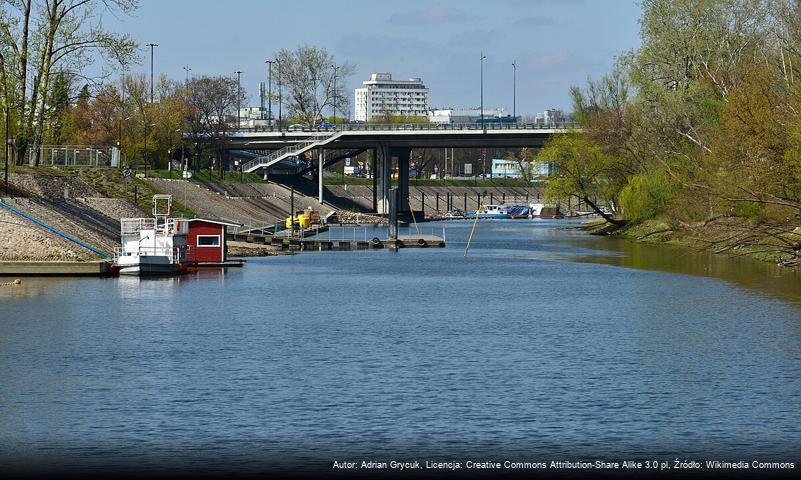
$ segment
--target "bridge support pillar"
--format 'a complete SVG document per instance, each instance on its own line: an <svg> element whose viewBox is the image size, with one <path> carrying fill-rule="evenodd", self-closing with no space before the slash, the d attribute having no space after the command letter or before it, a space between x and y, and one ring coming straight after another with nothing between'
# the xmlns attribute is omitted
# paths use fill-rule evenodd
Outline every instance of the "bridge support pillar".
<svg viewBox="0 0 801 480"><path fill-rule="evenodd" d="M372 211L377 213L377 175L376 160L377 156L376 152L376 148L370 148L370 172L372 179Z"/></svg>
<svg viewBox="0 0 801 480"><path fill-rule="evenodd" d="M398 159L398 212L410 212L409 197L409 173L411 149L409 148L399 148L392 151Z"/></svg>
<svg viewBox="0 0 801 480"><path fill-rule="evenodd" d="M320 148L319 153L318 180L318 201L321 205L323 202L323 193L324 189L323 182L324 158L324 150Z"/></svg>
<svg viewBox="0 0 801 480"><path fill-rule="evenodd" d="M376 170L373 174L377 176L376 209L377 214L389 214L389 199L391 184L391 176L392 158L390 149L387 144L380 144L375 148L376 158Z"/></svg>

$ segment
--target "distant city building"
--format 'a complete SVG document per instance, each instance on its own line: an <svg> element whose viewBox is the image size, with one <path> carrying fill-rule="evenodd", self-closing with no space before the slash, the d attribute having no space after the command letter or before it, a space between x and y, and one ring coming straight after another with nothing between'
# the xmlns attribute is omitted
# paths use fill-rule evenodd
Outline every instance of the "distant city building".
<svg viewBox="0 0 801 480"><path fill-rule="evenodd" d="M539 125L558 125L571 122L572 118L569 114L565 114L561 109L552 108L543 112L537 113L535 119L535 123Z"/></svg>
<svg viewBox="0 0 801 480"><path fill-rule="evenodd" d="M260 107L252 106L242 107L239 110L239 119L241 127L250 128L258 127L261 128L269 126L270 122L267 118L267 112ZM233 117L233 125L236 125L237 118Z"/></svg>
<svg viewBox="0 0 801 480"><path fill-rule="evenodd" d="M478 123L481 113L481 108L457 109L450 108L448 109L433 109L428 112L428 118L431 123L446 124L457 124ZM484 121L488 123L503 122L513 122L516 120L502 108L485 108L483 111L484 117Z"/></svg>
<svg viewBox="0 0 801 480"><path fill-rule="evenodd" d="M240 118L243 120L248 119L261 119L264 115L264 111L259 107L254 107L241 107L239 111Z"/></svg>
<svg viewBox="0 0 801 480"><path fill-rule="evenodd" d="M522 175L520 165L516 160L504 159L492 159L492 176L496 178L520 178ZM529 162L524 162L523 167L527 169L529 168Z"/></svg>
<svg viewBox="0 0 801 480"><path fill-rule="evenodd" d="M521 163L516 160L504 159L492 159L492 176L495 178L520 178L523 176L521 171ZM535 179L542 177L549 176L551 172L551 163L543 163L537 164L534 170L530 170L531 168L530 162L524 160L522 167L530 171L530 178Z"/></svg>
<svg viewBox="0 0 801 480"><path fill-rule="evenodd" d="M384 115L399 116L414 116L425 117L428 110L428 90L420 78L411 78L407 80L393 80L390 73L373 73L369 80L363 82L363 87L355 89L355 119L359 121L369 121L376 117Z"/></svg>

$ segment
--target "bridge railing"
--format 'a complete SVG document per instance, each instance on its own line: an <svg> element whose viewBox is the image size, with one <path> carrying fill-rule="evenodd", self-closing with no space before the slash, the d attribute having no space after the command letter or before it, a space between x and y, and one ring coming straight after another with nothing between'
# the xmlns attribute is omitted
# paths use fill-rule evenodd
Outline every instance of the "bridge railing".
<svg viewBox="0 0 801 480"><path fill-rule="evenodd" d="M490 130L494 131L513 130L531 130L581 128L578 124L569 122L545 124L535 123L488 123L467 123L445 124L432 123L398 124L373 124L369 123L349 124L335 124L328 127L307 127L281 128L272 126L254 127L240 127L233 135L238 133L263 132L277 132L318 133L345 131L441 131L466 130Z"/></svg>
<svg viewBox="0 0 801 480"><path fill-rule="evenodd" d="M267 155L258 157L242 165L242 169L245 171L249 171L258 166L266 163L270 163L281 157L292 155L317 143L324 141L332 136L336 131L328 131L330 132L317 133L305 140L282 148Z"/></svg>

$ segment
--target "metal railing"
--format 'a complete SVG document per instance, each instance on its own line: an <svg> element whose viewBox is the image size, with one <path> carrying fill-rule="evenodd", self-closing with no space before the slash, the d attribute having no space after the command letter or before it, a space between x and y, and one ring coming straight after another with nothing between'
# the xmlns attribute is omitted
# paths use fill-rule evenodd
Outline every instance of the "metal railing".
<svg viewBox="0 0 801 480"><path fill-rule="evenodd" d="M117 147L99 146L61 145L42 145L39 149L39 164L43 166L72 166L95 167L117 167L119 163L119 151ZM34 154L34 150L28 150L28 157L29 162Z"/></svg>
<svg viewBox="0 0 801 480"><path fill-rule="evenodd" d="M258 157L242 165L242 170L248 172L264 166L269 166L287 157L297 155L317 145L322 145L331 141L340 132L332 130L325 133L312 135L311 139L302 141L298 143L284 147L265 156Z"/></svg>
<svg viewBox="0 0 801 480"><path fill-rule="evenodd" d="M113 259L116 264L120 257L140 256L165 256L169 259L170 263L184 262L187 256L188 247L173 247L151 246L139 246L136 252L129 251L125 251L123 247L115 247Z"/></svg>
<svg viewBox="0 0 801 480"><path fill-rule="evenodd" d="M142 230L155 230L158 234L179 235L184 235L188 234L188 223L187 219L171 218L164 223L158 225L155 218L120 218L121 236L137 235Z"/></svg>
<svg viewBox="0 0 801 480"><path fill-rule="evenodd" d="M348 131L432 131L442 130L446 131L459 130L490 130L494 131L513 130L535 130L580 128L580 125L574 122L566 122L542 124L538 123L515 123L488 122L484 123L465 123L443 124L436 123L402 124L373 124L369 123L357 124L336 124L329 127L307 127L281 128L272 126L256 127L240 127L237 132L231 132L234 137L237 133L258 132L285 132L310 133Z"/></svg>
<svg viewBox="0 0 801 480"><path fill-rule="evenodd" d="M142 230L155 229L155 218L120 218L121 231L121 235L136 235Z"/></svg>

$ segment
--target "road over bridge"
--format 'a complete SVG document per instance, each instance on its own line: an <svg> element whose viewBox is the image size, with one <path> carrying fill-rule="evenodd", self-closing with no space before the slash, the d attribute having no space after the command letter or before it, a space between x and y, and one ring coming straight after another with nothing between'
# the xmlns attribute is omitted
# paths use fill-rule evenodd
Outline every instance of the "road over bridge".
<svg viewBox="0 0 801 480"><path fill-rule="evenodd" d="M568 132L572 125L549 126L521 123L489 123L484 124L405 124L397 125L351 124L337 125L330 128L281 130L268 128L243 129L230 135L230 149L240 152L261 152L247 155L252 158L241 166L245 172L267 171L282 162L312 150L317 150L319 161L318 168L320 172L325 164L325 150L373 151L376 206L377 213L388 213L388 199L391 182L391 171L393 159L397 159L399 178L399 211L408 211L408 188L410 155L412 148L540 148L554 135ZM323 193L322 175L318 175L320 202Z"/></svg>

